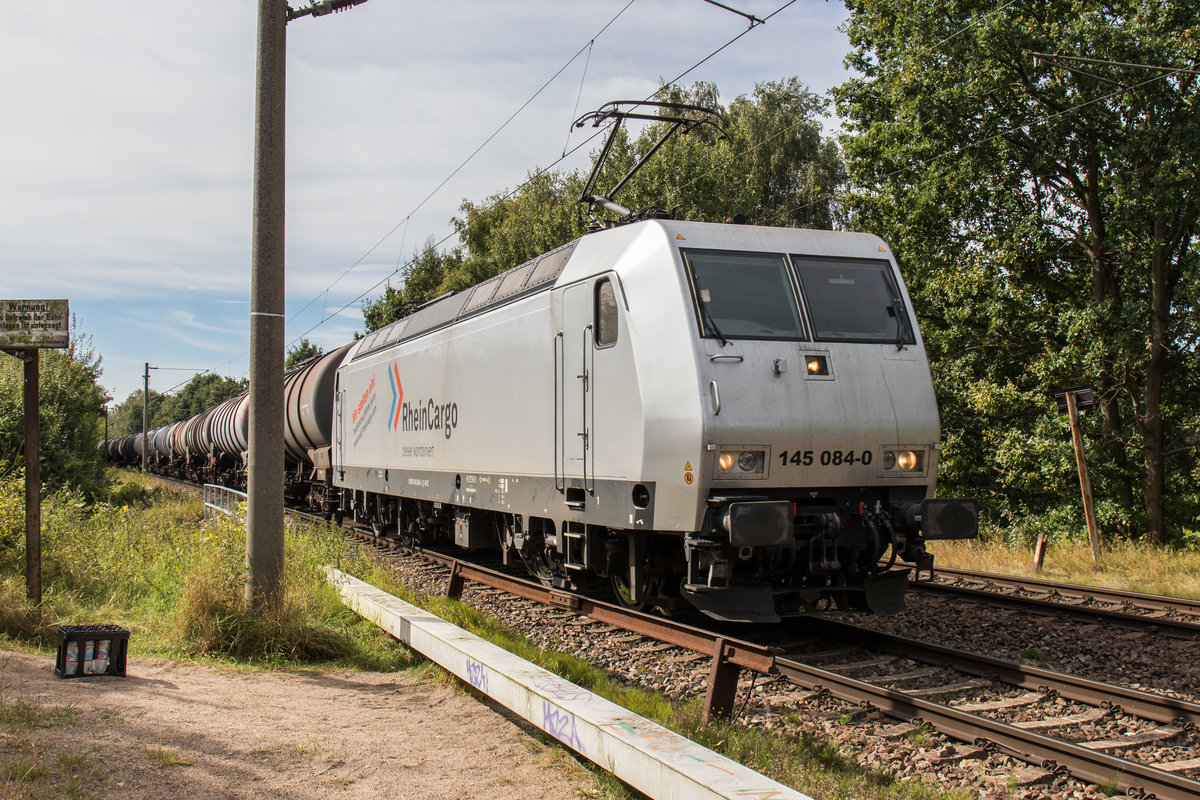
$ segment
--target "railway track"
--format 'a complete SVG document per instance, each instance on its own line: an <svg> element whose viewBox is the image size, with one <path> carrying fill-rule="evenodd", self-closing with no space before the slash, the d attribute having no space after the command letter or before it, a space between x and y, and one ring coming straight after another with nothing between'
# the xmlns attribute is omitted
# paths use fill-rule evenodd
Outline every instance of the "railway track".
<svg viewBox="0 0 1200 800"><path fill-rule="evenodd" d="M446 594L457 596L466 580L563 610L563 621L577 615L712 659L705 705L711 713L728 714L734 703L739 670L781 676L802 689L824 692L843 701L878 711L910 725L923 724L964 743L981 745L1051 771L1063 771L1088 783L1112 785L1132 795L1195 800L1200 792L1200 742L1194 732L1200 723L1200 705L876 631L828 619L809 619L798 625L776 626L750 634L690 626L637 612L460 561L446 555L422 551L445 568ZM1089 730L1122 729L1120 735L1089 735ZM1155 754L1169 747L1174 754L1166 759Z"/></svg>
<svg viewBox="0 0 1200 800"><path fill-rule="evenodd" d="M911 588L915 592L963 598L991 605L1067 616L1089 622L1101 621L1133 630L1150 630L1167 635L1188 638L1200 638L1200 601L1058 582L949 568L937 568L934 580L913 581Z"/></svg>
<svg viewBox="0 0 1200 800"><path fill-rule="evenodd" d="M432 549L410 551L428 559L442 577L445 594L459 597L468 582L556 609L565 625L584 618L603 629L626 632L696 654L696 660L711 659L706 691L706 714L729 716L736 703L740 672L780 676L796 686L899 719L898 730L923 724L966 744L997 751L1053 772L1065 772L1083 781L1117 788L1132 796L1152 796L1165 800L1200 799L1200 704L1082 678L882 632L826 618L810 618L788 625L732 630L695 626L638 612L474 564ZM358 538L390 553L400 549L394 541L380 539L367 529L351 528ZM1064 606L1045 599L1048 614ZM295 512L300 517L319 520L315 515Z"/></svg>
<svg viewBox="0 0 1200 800"><path fill-rule="evenodd" d="M785 654L775 659L775 667L791 681L806 688L823 690L846 702L865 704L897 719L922 722L966 743L981 742L1034 765L1065 770L1076 777L1097 784L1115 780L1117 787L1133 794L1151 794L1160 798L1199 798L1200 743L1194 732L1200 720L1200 705L884 633L826 619L812 619L805 623L817 646L789 645ZM1164 759L1159 753L1167 746L1175 754ZM1120 728L1120 735L1102 732Z"/></svg>

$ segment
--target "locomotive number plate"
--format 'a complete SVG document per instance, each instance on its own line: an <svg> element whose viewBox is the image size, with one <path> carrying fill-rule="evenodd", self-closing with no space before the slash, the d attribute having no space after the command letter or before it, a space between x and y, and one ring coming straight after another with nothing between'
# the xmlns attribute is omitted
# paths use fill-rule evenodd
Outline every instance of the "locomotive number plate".
<svg viewBox="0 0 1200 800"><path fill-rule="evenodd" d="M867 448L861 451L849 450L824 450L820 451L806 450L783 450L779 454L782 466L811 466L815 464L822 466L869 465L873 459L873 452Z"/></svg>

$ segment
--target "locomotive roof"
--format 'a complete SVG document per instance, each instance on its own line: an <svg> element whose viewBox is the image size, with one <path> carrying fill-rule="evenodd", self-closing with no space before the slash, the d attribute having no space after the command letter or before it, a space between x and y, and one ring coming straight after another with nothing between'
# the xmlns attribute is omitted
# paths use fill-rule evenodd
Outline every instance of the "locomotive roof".
<svg viewBox="0 0 1200 800"><path fill-rule="evenodd" d="M367 335L355 352L355 359L411 339L464 318L483 313L492 308L551 287L561 273L579 240L577 239L460 292L445 295L420 307L413 313Z"/></svg>
<svg viewBox="0 0 1200 800"><path fill-rule="evenodd" d="M365 336L352 353L355 360L524 297L552 288L583 236L568 243L462 291L442 296L420 307L410 314ZM661 226L672 232L685 231L692 235L705 228L720 236L726 246L742 240L753 240L757 247L779 245L778 236L783 232L792 240L799 233L803 233L809 246L832 255L874 255L876 250L883 252L882 241L870 234L830 231L696 222L653 220L607 230L624 231L645 225Z"/></svg>

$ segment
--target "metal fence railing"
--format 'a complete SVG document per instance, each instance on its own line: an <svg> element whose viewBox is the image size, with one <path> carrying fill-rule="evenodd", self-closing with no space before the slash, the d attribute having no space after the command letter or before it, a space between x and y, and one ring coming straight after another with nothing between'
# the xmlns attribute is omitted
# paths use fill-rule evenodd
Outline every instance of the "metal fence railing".
<svg viewBox="0 0 1200 800"><path fill-rule="evenodd" d="M205 484L203 489L204 511L204 519L208 519L218 513L228 516L239 516L239 507L246 502L247 496L245 492L213 484Z"/></svg>

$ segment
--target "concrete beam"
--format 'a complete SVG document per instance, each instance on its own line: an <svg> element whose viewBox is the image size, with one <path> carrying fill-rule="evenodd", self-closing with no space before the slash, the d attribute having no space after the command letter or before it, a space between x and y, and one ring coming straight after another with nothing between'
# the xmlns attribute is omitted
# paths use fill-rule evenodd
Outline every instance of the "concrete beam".
<svg viewBox="0 0 1200 800"><path fill-rule="evenodd" d="M347 606L585 757L654 799L673 800L756 798L764 800L808 800L807 796L776 782L597 695L429 613L342 572L330 568L329 575Z"/></svg>

